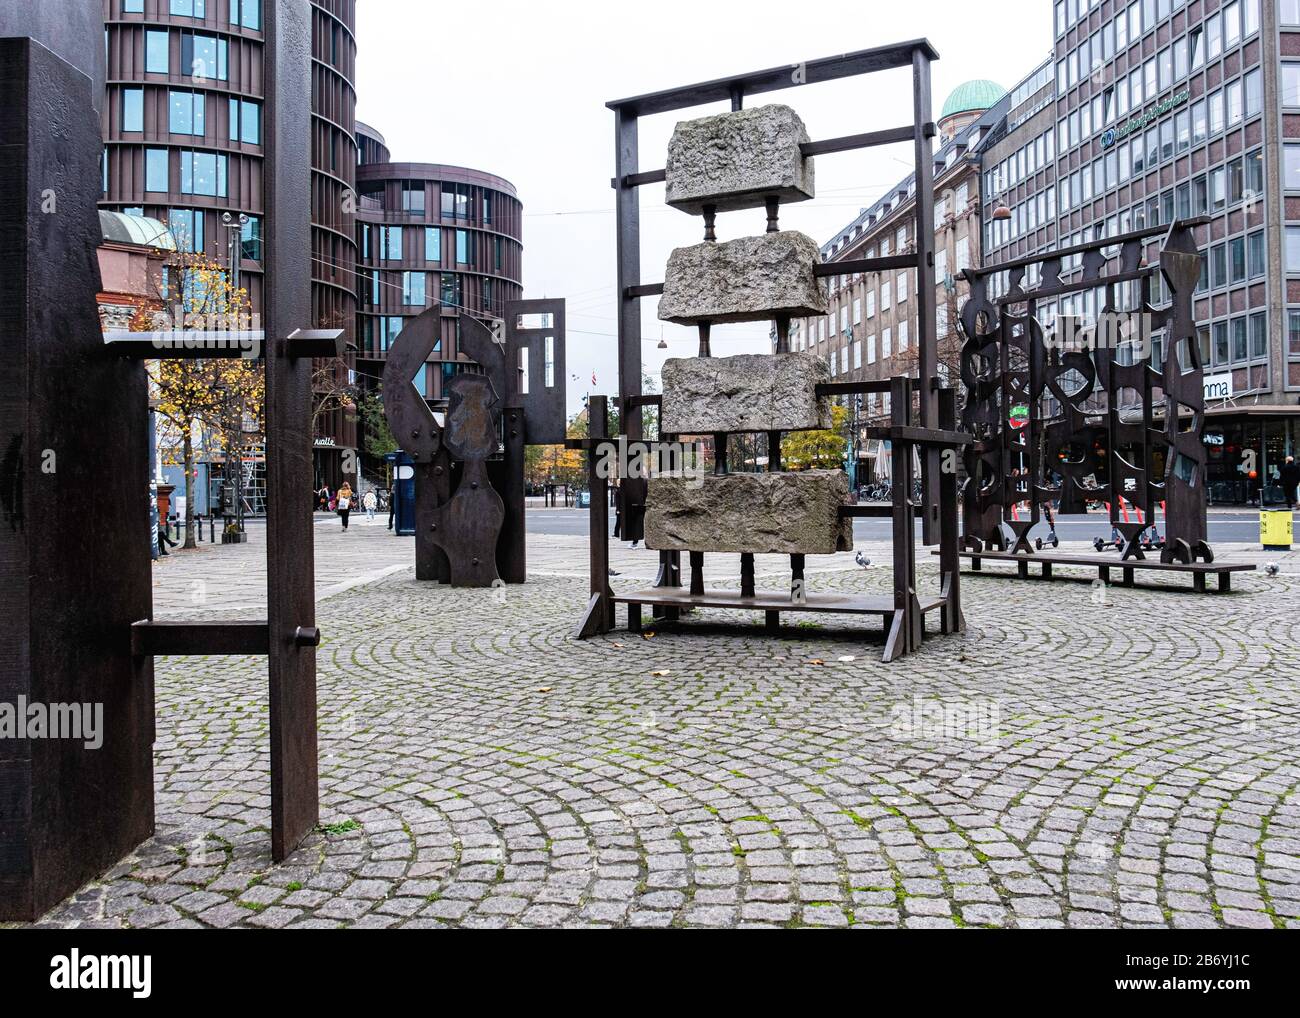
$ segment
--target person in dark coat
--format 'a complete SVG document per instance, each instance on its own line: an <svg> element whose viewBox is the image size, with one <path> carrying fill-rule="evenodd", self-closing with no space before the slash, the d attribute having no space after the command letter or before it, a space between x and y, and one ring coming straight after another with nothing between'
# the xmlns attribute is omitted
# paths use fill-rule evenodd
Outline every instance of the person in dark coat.
<svg viewBox="0 0 1300 1018"><path fill-rule="evenodd" d="M1300 466L1295 461L1294 456L1287 456L1284 464L1280 470L1280 484L1283 490L1285 500L1290 507L1294 509L1297 503L1297 486L1300 482Z"/></svg>
<svg viewBox="0 0 1300 1018"><path fill-rule="evenodd" d="M620 528L616 535L629 542L631 547L636 548L644 538L644 521L648 487L648 481L642 477L629 477L622 480L619 485L616 506L620 519Z"/></svg>

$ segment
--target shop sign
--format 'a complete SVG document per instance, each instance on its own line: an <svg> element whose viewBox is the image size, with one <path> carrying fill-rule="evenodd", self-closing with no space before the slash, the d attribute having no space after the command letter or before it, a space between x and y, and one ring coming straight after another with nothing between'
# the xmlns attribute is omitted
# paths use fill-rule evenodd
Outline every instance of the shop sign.
<svg viewBox="0 0 1300 1018"><path fill-rule="evenodd" d="M1228 399L1232 398L1234 394L1232 372L1228 371L1212 375L1206 375L1203 379L1204 399L1208 401Z"/></svg>
<svg viewBox="0 0 1300 1018"><path fill-rule="evenodd" d="M1190 94L1189 90L1185 89L1171 96L1144 113L1130 119L1118 127L1107 129L1102 135L1102 148L1111 147L1131 134L1145 128L1154 121L1176 107L1188 101Z"/></svg>

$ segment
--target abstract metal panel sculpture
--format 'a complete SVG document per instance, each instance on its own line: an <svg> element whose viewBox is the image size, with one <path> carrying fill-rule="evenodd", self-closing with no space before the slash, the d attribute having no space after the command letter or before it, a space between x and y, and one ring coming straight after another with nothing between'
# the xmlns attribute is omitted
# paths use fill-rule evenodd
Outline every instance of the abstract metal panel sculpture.
<svg viewBox="0 0 1300 1018"><path fill-rule="evenodd" d="M525 582L524 445L562 442L565 429L565 301L557 299L507 301L505 322L487 323L466 313L459 316L459 349L471 362L448 382L446 418L442 423L412 382L439 344L443 309L435 304L407 322L390 349L383 377L386 416L394 436L416 465L416 577L468 588Z"/></svg>
<svg viewBox="0 0 1300 1018"><path fill-rule="evenodd" d="M1205 588L1203 568L1214 560L1206 530L1203 369L1191 304L1201 265L1192 230L1207 220L1193 219L964 271L972 291L962 310L961 376L968 395L961 422L976 440L965 452L963 547L971 558L997 558L998 551L1026 557L1035 551L1029 536L1047 502L1080 505L1086 500L1107 503L1113 530L1120 535L1121 563L1144 561L1143 536L1164 506L1166 532L1159 560L1166 567L1192 569L1198 590ZM1082 330L1074 315L1059 315L1050 333L1045 333L1038 316L1046 304L1090 292L1096 294L1097 323ZM1143 256L1147 241L1165 234L1152 263ZM1158 272L1168 300L1153 301ZM1223 590L1232 566L1217 568ZM1136 521L1122 509L1125 503L1137 509ZM1035 559L1065 561L1065 556L1036 555ZM1016 507L1025 502L1029 511L1022 517Z"/></svg>
<svg viewBox="0 0 1300 1018"><path fill-rule="evenodd" d="M884 661L919 648L927 612L938 611L943 632L961 631L955 471L940 477L940 452L970 441L955 431L955 395L936 379L930 64L938 55L921 39L679 88L609 103L615 114L619 300L620 437L609 436L606 397L590 398L589 438L570 440L569 447L586 449L591 497L591 597L575 635L583 638L612 629L616 603L627 604L629 629L640 629L643 604L670 621L695 608L740 608L763 611L768 632L777 632L782 611L882 615L887 629ZM915 252L823 266L815 241L778 226L780 204L814 197L812 156L911 141L917 166ZM789 352L791 318L826 313L825 278L833 274L915 268L921 378L833 384L816 356ZM830 397L880 391L891 396L891 423L871 434L893 442L902 473L889 509L844 505L847 481L834 471L782 472L782 432L824 426ZM614 593L609 585L605 453L615 446L642 460L666 451L687 431L714 436L714 474L695 487L679 476L651 477L646 509L646 543L661 550L659 576L653 589ZM913 70L912 124L812 143L794 110L781 105L744 110L745 96L899 67ZM894 522L894 588L891 596L857 597L807 593L804 580L805 556L852 547L851 517L888 514ZM673 251L662 285L640 282L638 186L665 181L668 204L704 219L704 242ZM665 364L663 398L640 393L640 298L661 294L659 318L699 328L699 357ZM637 165L637 123L642 116L683 109L729 99L733 112L677 124L665 170L641 172ZM912 448L925 449L925 541L942 545L940 593L924 600L916 593ZM776 339L773 354L712 360L711 331L719 322L774 321ZM734 475L728 462L728 434L759 431L767 434L767 473ZM715 231L717 213L752 207L767 208L767 233L720 244ZM741 552L739 592L704 589L704 554L727 550ZM754 555L763 551L790 555L790 592L756 591ZM643 442L641 407L660 407L660 445ZM690 558L690 588L682 587L680 552Z"/></svg>

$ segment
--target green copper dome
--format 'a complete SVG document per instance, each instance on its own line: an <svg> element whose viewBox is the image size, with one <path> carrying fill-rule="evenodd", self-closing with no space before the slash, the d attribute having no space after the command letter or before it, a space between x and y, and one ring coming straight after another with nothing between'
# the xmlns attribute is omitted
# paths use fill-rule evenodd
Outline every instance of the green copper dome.
<svg viewBox="0 0 1300 1018"><path fill-rule="evenodd" d="M993 81L982 79L977 79L960 84L948 97L943 106L940 119L964 112L987 110L995 105L1005 93L1005 89Z"/></svg>

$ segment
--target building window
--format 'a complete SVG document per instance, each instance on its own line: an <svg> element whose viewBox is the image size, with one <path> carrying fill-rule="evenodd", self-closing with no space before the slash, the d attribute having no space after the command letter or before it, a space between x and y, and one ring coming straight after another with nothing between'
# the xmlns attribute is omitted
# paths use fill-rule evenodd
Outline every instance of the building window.
<svg viewBox="0 0 1300 1018"><path fill-rule="evenodd" d="M1212 326L1212 341L1213 363L1216 366L1227 364L1229 360L1228 326L1226 322L1215 322Z"/></svg>
<svg viewBox="0 0 1300 1018"><path fill-rule="evenodd" d="M898 350L907 350L909 337L909 321L902 321L898 323Z"/></svg>
<svg viewBox="0 0 1300 1018"><path fill-rule="evenodd" d="M1262 230L1249 235L1247 239L1247 269L1250 279L1261 277L1266 274L1266 256L1265 237Z"/></svg>
<svg viewBox="0 0 1300 1018"><path fill-rule="evenodd" d="M1243 79L1245 91L1245 116L1250 117L1260 113L1262 106L1262 77L1260 69L1256 68L1245 75Z"/></svg>
<svg viewBox="0 0 1300 1018"><path fill-rule="evenodd" d="M902 303L907 300L908 292L908 274L905 272L897 275L897 303Z"/></svg>
<svg viewBox="0 0 1300 1018"><path fill-rule="evenodd" d="M230 23L254 30L261 30L261 0L231 0L230 11Z"/></svg>
<svg viewBox="0 0 1300 1018"><path fill-rule="evenodd" d="M469 219L470 197L469 185L443 185L441 196L441 213L444 218Z"/></svg>
<svg viewBox="0 0 1300 1018"><path fill-rule="evenodd" d="M390 261L401 261L403 248L402 235L402 226L385 226L380 228L381 260Z"/></svg>
<svg viewBox="0 0 1300 1018"><path fill-rule="evenodd" d="M1300 26L1300 0L1279 0L1278 7L1280 23L1288 26Z"/></svg>
<svg viewBox="0 0 1300 1018"><path fill-rule="evenodd" d="M440 297L441 303L448 306L459 307L461 303L461 289L460 276L455 273L445 272L441 274L440 287Z"/></svg>
<svg viewBox="0 0 1300 1018"><path fill-rule="evenodd" d="M262 224L260 218L250 216L241 229L241 259L258 262L262 262Z"/></svg>
<svg viewBox="0 0 1300 1018"><path fill-rule="evenodd" d="M122 13L143 13L144 8L143 6L144 0L122 0Z"/></svg>
<svg viewBox="0 0 1300 1018"><path fill-rule="evenodd" d="M482 210L482 222L486 225L491 224L492 220L492 197L491 193L485 191L482 196L481 202Z"/></svg>
<svg viewBox="0 0 1300 1018"><path fill-rule="evenodd" d="M436 227L425 227L425 261L436 264L441 263L441 230Z"/></svg>
<svg viewBox="0 0 1300 1018"><path fill-rule="evenodd" d="M380 352L386 353L390 348L402 329L404 319L400 316L382 316L380 320L380 333L379 338Z"/></svg>
<svg viewBox="0 0 1300 1018"><path fill-rule="evenodd" d="M169 33L164 30L146 30L145 35L145 69L147 73L156 73L165 74L169 73Z"/></svg>
<svg viewBox="0 0 1300 1018"><path fill-rule="evenodd" d="M182 65L184 72L189 74L197 80L213 79L223 81L228 79L227 58L228 46L227 39L187 32L182 35Z"/></svg>
<svg viewBox="0 0 1300 1018"><path fill-rule="evenodd" d="M143 88L128 88L123 90L122 97L122 131L127 132L143 132Z"/></svg>
<svg viewBox="0 0 1300 1018"><path fill-rule="evenodd" d="M169 188L169 162L167 149L147 149L145 154L146 158L146 177L145 190L152 192L167 192Z"/></svg>
<svg viewBox="0 0 1300 1018"><path fill-rule="evenodd" d="M1266 317L1265 312L1256 312L1249 315L1249 356L1251 360L1265 359L1268 355L1268 341Z"/></svg>
<svg viewBox="0 0 1300 1018"><path fill-rule="evenodd" d="M169 96L169 133L190 135L202 137L205 132L205 95L201 93L170 91Z"/></svg>
<svg viewBox="0 0 1300 1018"><path fill-rule="evenodd" d="M472 245L472 238L470 232L466 230L456 230L455 242L456 246L456 264L470 264L473 256Z"/></svg>
<svg viewBox="0 0 1300 1018"><path fill-rule="evenodd" d="M423 183L413 182L405 182L402 187L402 211L423 214L425 210L425 188Z"/></svg>
<svg viewBox="0 0 1300 1018"><path fill-rule="evenodd" d="M225 197L227 193L227 168L228 158L225 154L182 149L180 153L181 179L181 193L188 194Z"/></svg>
<svg viewBox="0 0 1300 1018"><path fill-rule="evenodd" d="M256 101L229 98L229 140L257 145L261 144L260 124L261 120L261 107Z"/></svg>
<svg viewBox="0 0 1300 1018"><path fill-rule="evenodd" d="M402 285L403 289L403 304L409 306L424 307L426 303L426 286L425 273L421 271L405 271L403 275Z"/></svg>
<svg viewBox="0 0 1300 1018"><path fill-rule="evenodd" d="M881 338L881 358L885 359L892 356L892 329L886 328L882 331Z"/></svg>
<svg viewBox="0 0 1300 1018"><path fill-rule="evenodd" d="M1285 258L1286 270L1290 273L1300 273L1300 226L1287 226L1285 230L1285 237L1286 245Z"/></svg>
<svg viewBox="0 0 1300 1018"><path fill-rule="evenodd" d="M1280 84L1281 82L1280 101L1282 106L1292 108L1300 106L1300 63L1284 61L1281 65ZM1296 0L1299 5L1300 0Z"/></svg>
<svg viewBox="0 0 1300 1018"><path fill-rule="evenodd" d="M891 303L891 285L887 280L881 284L881 311L889 310Z"/></svg>
<svg viewBox="0 0 1300 1018"><path fill-rule="evenodd" d="M205 0L170 0L170 14L175 15L201 18L205 18Z"/></svg>
<svg viewBox="0 0 1300 1018"><path fill-rule="evenodd" d="M1289 144L1283 146L1284 157L1283 164L1283 185L1288 190L1300 190L1300 143Z"/></svg>
<svg viewBox="0 0 1300 1018"><path fill-rule="evenodd" d="M168 213L168 225L179 250L183 252L198 253L205 251L204 236L204 214L200 211L185 209L171 209Z"/></svg>

